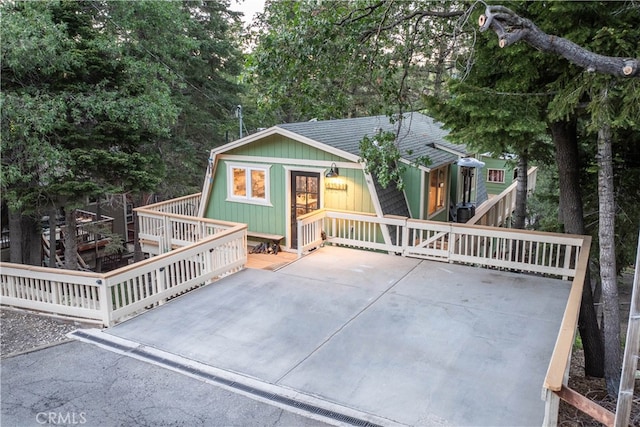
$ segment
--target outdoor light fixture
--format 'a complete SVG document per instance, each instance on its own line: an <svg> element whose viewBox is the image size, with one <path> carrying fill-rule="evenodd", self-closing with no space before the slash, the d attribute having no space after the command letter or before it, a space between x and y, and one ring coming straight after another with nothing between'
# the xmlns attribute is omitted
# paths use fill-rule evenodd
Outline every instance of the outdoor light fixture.
<svg viewBox="0 0 640 427"><path fill-rule="evenodd" d="M339 176L338 168L337 167L335 163L332 163L330 169L325 175L326 178L335 178Z"/></svg>
<svg viewBox="0 0 640 427"><path fill-rule="evenodd" d="M332 190L347 190L347 185L344 180L340 178L338 169L335 163L332 163L329 171L326 172L325 177L326 178L325 183L325 188Z"/></svg>

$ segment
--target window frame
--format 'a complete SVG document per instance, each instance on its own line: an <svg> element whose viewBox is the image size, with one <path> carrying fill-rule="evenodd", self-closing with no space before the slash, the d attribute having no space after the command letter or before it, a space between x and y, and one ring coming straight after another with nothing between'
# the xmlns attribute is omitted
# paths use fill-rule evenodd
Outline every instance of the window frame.
<svg viewBox="0 0 640 427"><path fill-rule="evenodd" d="M227 187L227 201L266 206L272 206L270 199L270 173L271 165L242 163L235 163L226 163ZM252 192L252 171L264 172L264 190L265 195L264 199L251 196ZM234 169L241 169L245 171L245 184L246 196L239 196L234 193Z"/></svg>
<svg viewBox="0 0 640 427"><path fill-rule="evenodd" d="M506 181L506 171L505 169L497 168L488 168L487 171L487 183L498 184L504 184ZM498 172L498 175L502 177L502 181L491 179L491 174L492 170L494 172Z"/></svg>
<svg viewBox="0 0 640 427"><path fill-rule="evenodd" d="M441 167L433 169L429 171L428 187L428 191L427 218L437 215L447 207L448 181L448 170L447 166L441 166ZM436 176L436 181L435 190L433 193L433 201L431 197L432 181L432 176ZM441 195L443 202L441 206L437 205L438 196ZM438 178L442 172L442 181ZM433 210L431 210L432 206L433 202Z"/></svg>

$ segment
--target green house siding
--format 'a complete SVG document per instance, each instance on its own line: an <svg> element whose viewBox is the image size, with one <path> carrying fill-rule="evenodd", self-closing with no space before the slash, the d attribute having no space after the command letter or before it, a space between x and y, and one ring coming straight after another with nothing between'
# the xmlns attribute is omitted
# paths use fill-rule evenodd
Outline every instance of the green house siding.
<svg viewBox="0 0 640 427"><path fill-rule="evenodd" d="M375 213L374 205L360 165L349 161L341 157L281 136L275 135L226 152L224 156L235 156L217 160L209 199L205 214L208 218L247 223L250 231L287 235L287 218L290 212L287 203L287 194L290 190L287 186L287 173L296 170L317 170L322 175L334 161L339 164L351 163L352 167L339 167L340 189L325 188L323 175L321 178L321 205L325 208L360 212ZM270 198L270 206L259 205L231 200L227 198L228 163L239 164L260 165L268 168Z"/></svg>
<svg viewBox="0 0 640 427"><path fill-rule="evenodd" d="M434 221L438 221L447 222L448 220L449 211L448 209L444 209L436 214L436 215L428 219Z"/></svg>
<svg viewBox="0 0 640 427"><path fill-rule="evenodd" d="M363 171L360 169L355 169L339 168L340 180L346 185L346 189L324 189L324 207L328 209L333 209L360 212L375 213L375 209Z"/></svg>
<svg viewBox="0 0 640 427"><path fill-rule="evenodd" d="M482 156L482 160L485 164L485 166L482 170L483 178L485 180L487 192L489 194L498 195L513 183L513 167L510 163L503 159L496 159ZM493 169L504 170L504 183L489 182L489 169Z"/></svg>
<svg viewBox="0 0 640 427"><path fill-rule="evenodd" d="M412 218L419 218L421 210L420 205L421 177L424 172L418 168L413 166L406 166L402 177L405 186L404 190L407 200Z"/></svg>
<svg viewBox="0 0 640 427"><path fill-rule="evenodd" d="M462 178L460 175L459 165L453 163L450 169L450 188L449 190L450 202L455 205L461 202L463 189L462 188Z"/></svg>
<svg viewBox="0 0 640 427"><path fill-rule="evenodd" d="M285 209L284 202L279 203L274 201L284 200L284 171L282 167L270 166L269 171L269 186L271 206L266 206L227 200L227 162L219 161L213 179L213 185L205 215L206 217L228 221L247 223L250 230L285 235Z"/></svg>
<svg viewBox="0 0 640 427"><path fill-rule="evenodd" d="M226 152L225 154L269 158L288 159L313 160L335 162L345 161L342 157L333 154L319 149L279 135L271 135L262 139Z"/></svg>

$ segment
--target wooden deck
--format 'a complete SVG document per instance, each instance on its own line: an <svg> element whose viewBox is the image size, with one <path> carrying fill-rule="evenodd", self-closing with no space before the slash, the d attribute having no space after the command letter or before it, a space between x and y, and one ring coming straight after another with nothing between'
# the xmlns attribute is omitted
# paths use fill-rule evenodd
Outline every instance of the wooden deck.
<svg viewBox="0 0 640 427"><path fill-rule="evenodd" d="M274 271L292 262L297 259L297 254L283 251L279 251L277 255L271 254L263 254L257 253L255 254L251 253L251 247L249 247L246 268L271 270Z"/></svg>

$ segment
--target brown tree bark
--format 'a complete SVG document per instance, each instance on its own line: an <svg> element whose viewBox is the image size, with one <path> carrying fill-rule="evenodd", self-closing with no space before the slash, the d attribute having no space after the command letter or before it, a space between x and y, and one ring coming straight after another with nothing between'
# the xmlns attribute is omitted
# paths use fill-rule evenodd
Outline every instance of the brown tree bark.
<svg viewBox="0 0 640 427"><path fill-rule="evenodd" d="M10 262L19 264L36 265L41 265L41 231L38 222L33 218L13 209L9 209Z"/></svg>
<svg viewBox="0 0 640 427"><path fill-rule="evenodd" d="M599 219L600 276L602 284L604 345L605 364L604 369L607 391L610 396L617 396L619 390L622 361L620 334L620 320L615 248L615 208L611 135L611 130L608 122L604 121L599 127L597 147L599 168L598 175Z"/></svg>
<svg viewBox="0 0 640 427"><path fill-rule="evenodd" d="M519 154L517 170L516 201L514 215L513 228L520 229L525 229L526 209L527 203L528 181L527 171L528 167L528 152L525 150Z"/></svg>
<svg viewBox="0 0 640 427"><path fill-rule="evenodd" d="M521 40L540 51L560 55L572 63L589 71L612 75L619 77L640 77L640 58L632 58L612 57L596 54L564 38L547 34L541 30L531 21L521 17L506 7L499 5L486 6L485 12L479 19L480 31L492 30L498 35L500 47L504 48Z"/></svg>
<svg viewBox="0 0 640 427"><path fill-rule="evenodd" d="M77 248L76 227L77 223L76 218L76 209L65 209L65 233L64 237L65 255L65 268L69 270L78 270Z"/></svg>
<svg viewBox="0 0 640 427"><path fill-rule="evenodd" d="M56 259L56 251L57 239L56 235L57 229L57 209L53 205L49 212L49 254L48 267L53 268L57 268Z"/></svg>
<svg viewBox="0 0 640 427"><path fill-rule="evenodd" d="M9 227L10 249L10 263L23 264L23 259L22 257L23 253L22 246L23 242L22 235L22 218L21 213L13 209L9 209Z"/></svg>
<svg viewBox="0 0 640 427"><path fill-rule="evenodd" d="M582 198L580 188L579 173L580 169L578 147L575 122L560 121L551 123L550 128L555 147L557 164L559 176L559 187L562 210L561 216L565 232L571 234L585 235ZM585 374L594 377L604 377L604 348L595 310L589 271L586 272L579 315L578 328L583 346L585 358Z"/></svg>

